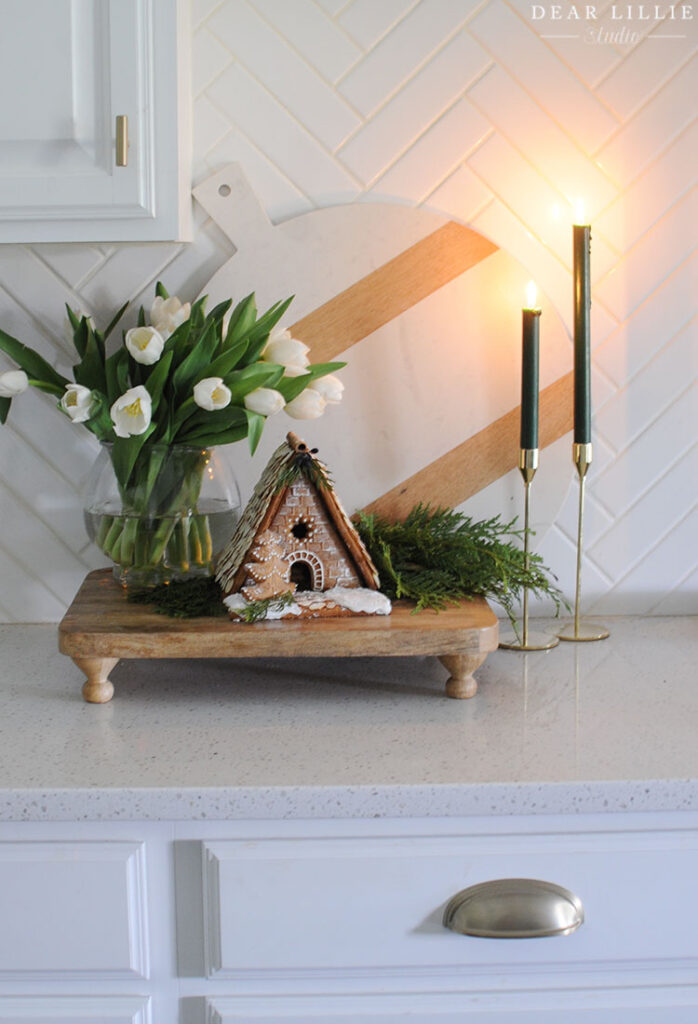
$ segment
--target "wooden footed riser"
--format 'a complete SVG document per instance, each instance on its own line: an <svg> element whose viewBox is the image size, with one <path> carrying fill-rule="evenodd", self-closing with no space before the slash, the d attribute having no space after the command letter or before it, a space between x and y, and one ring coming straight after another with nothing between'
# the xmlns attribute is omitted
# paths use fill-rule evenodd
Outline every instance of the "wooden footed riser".
<svg viewBox="0 0 698 1024"><path fill-rule="evenodd" d="M335 657L432 655L438 657L450 675L446 685L446 696L461 699L473 696L478 688L473 674L499 642L497 618L484 600L478 597L437 613L428 610L413 615L414 605L398 601L389 616L353 615L349 617L262 622L250 625L230 621L227 617L184 620L165 617L143 605L130 603L108 569L89 573L59 627L59 648L88 676L82 691L86 702L106 703L114 691L109 674L121 658L238 658L273 657Z"/></svg>

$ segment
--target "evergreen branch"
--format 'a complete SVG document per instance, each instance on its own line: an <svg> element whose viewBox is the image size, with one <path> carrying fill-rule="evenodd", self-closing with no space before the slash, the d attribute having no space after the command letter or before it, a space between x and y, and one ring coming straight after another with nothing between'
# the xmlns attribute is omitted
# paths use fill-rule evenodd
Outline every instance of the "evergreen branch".
<svg viewBox="0 0 698 1024"><path fill-rule="evenodd" d="M420 503L413 508L403 522L392 522L373 515L358 514L356 518L357 529L379 572L382 591L392 598L408 598L416 603L416 612L425 608L440 610L451 604L478 594L490 598L502 605L516 629L515 609L525 587L537 597L547 596L553 600L557 614L562 604L568 605L561 592L552 582L555 578L538 554L529 554L529 567L525 566L524 552L520 544L525 532L515 526L516 519L504 524L499 516L479 522L448 508L434 508Z"/></svg>

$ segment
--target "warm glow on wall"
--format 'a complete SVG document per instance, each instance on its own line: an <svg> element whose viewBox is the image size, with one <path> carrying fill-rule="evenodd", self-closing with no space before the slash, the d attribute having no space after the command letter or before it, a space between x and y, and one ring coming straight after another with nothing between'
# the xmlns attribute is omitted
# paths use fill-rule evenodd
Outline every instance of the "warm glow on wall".
<svg viewBox="0 0 698 1024"><path fill-rule="evenodd" d="M575 202L574 223L579 225L583 225L586 223L585 216L585 203L583 198L577 198Z"/></svg>

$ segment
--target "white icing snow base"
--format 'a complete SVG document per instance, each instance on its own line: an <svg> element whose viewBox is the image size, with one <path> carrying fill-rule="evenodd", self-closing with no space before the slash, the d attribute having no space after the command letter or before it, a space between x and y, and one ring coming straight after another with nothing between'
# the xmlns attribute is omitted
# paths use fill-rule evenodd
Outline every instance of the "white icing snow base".
<svg viewBox="0 0 698 1024"><path fill-rule="evenodd" d="M388 615L391 610L391 602L387 596L375 590L367 588L348 588L336 587L324 592L323 596L341 607L348 609L354 612L362 612L368 614ZM298 595L299 600L302 595Z"/></svg>
<svg viewBox="0 0 698 1024"><path fill-rule="evenodd" d="M304 610L315 611L319 615L323 609L339 606L356 613L388 615L391 610L391 602L385 595L368 588L356 588L336 587L323 592L301 591L294 595L294 603L284 605L271 603L263 619L274 620L301 615ZM236 593L224 598L224 605L234 614L240 614L249 604L241 593Z"/></svg>

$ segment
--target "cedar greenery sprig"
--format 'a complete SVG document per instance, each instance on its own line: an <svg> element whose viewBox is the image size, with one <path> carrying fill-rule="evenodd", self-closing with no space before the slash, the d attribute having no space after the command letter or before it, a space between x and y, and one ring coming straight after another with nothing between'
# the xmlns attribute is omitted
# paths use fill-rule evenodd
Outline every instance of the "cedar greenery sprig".
<svg viewBox="0 0 698 1024"><path fill-rule="evenodd" d="M269 610L280 611L289 606L294 602L293 592L289 591L284 593L270 598L262 599L250 602L244 608L236 609L235 614L244 622L250 624L265 619Z"/></svg>
<svg viewBox="0 0 698 1024"><path fill-rule="evenodd" d="M557 614L561 604L568 605L562 594L552 581L553 577L538 554L529 554L529 568L525 569L523 548L517 543L523 536L523 530L515 527L516 519L504 524L498 516L480 522L451 509L420 504L413 508L403 522L393 522L377 516L358 513L354 523L379 572L382 591L393 599L406 598L416 602L416 611L427 608L439 610L462 599L478 595L491 598L502 605L516 629L514 610L525 586L536 596L547 596L553 600Z"/></svg>

